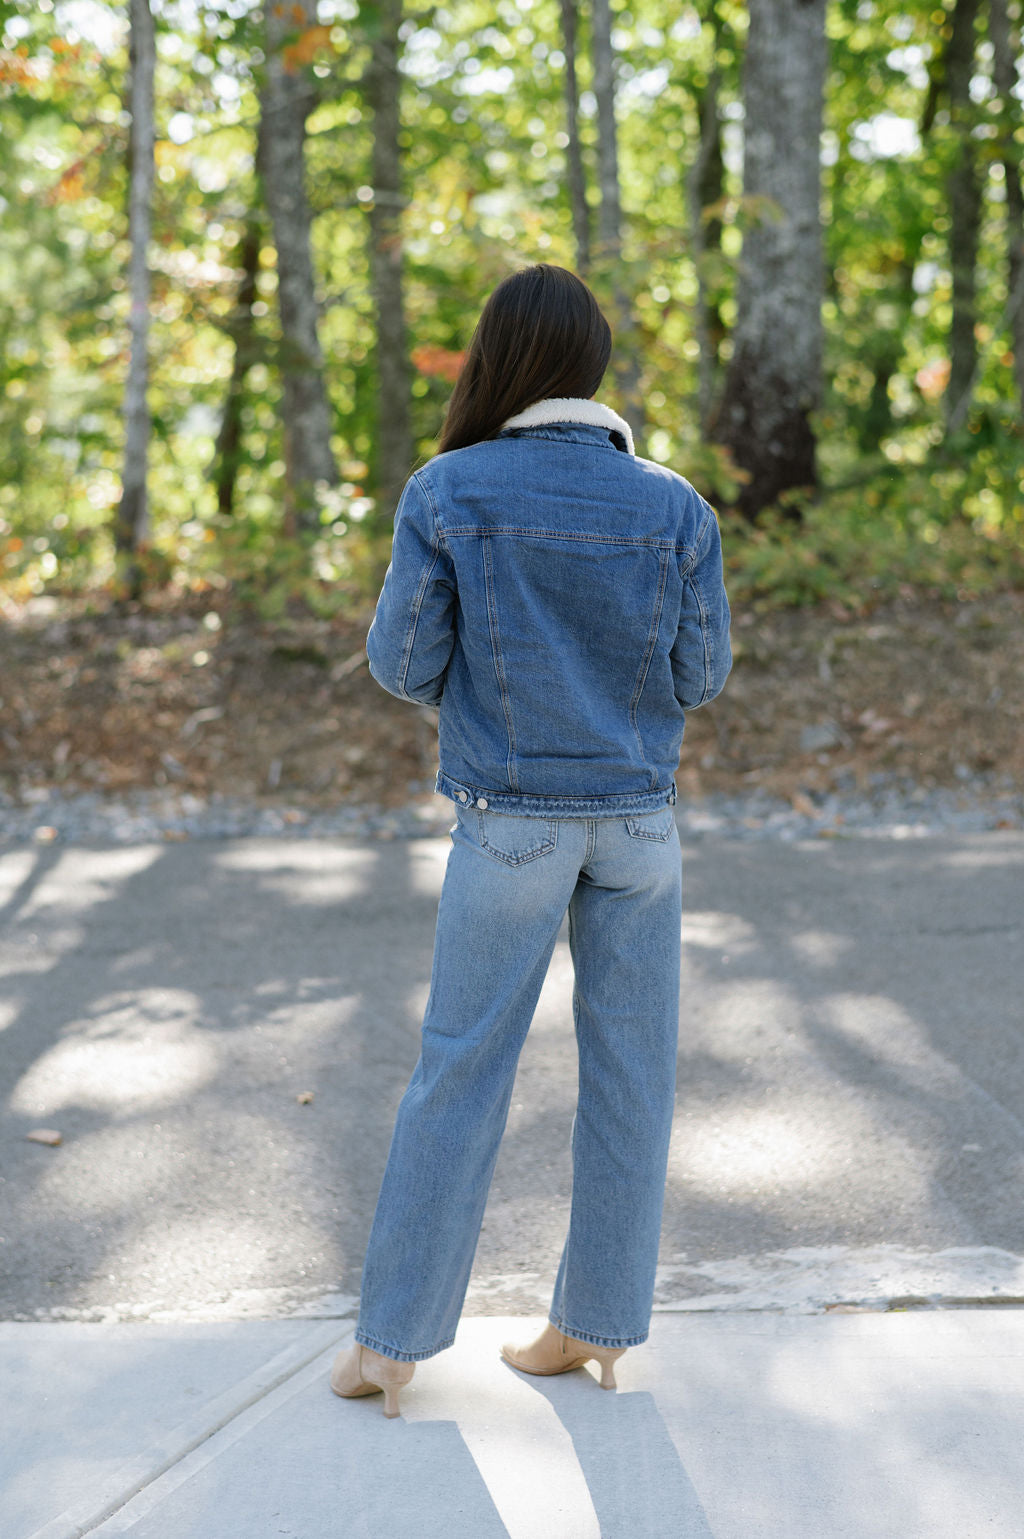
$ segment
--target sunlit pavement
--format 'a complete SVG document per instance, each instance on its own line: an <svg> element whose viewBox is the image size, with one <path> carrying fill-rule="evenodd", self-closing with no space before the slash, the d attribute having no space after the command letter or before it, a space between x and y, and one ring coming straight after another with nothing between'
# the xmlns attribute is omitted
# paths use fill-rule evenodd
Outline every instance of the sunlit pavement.
<svg viewBox="0 0 1024 1539"><path fill-rule="evenodd" d="M1024 1006L1024 836L1010 832L910 840L700 841L684 848L684 962L679 1092L652 1343L622 1360L618 1395L604 1394L588 1373L529 1381L498 1362L497 1343L545 1308L566 1223L574 1069L568 948L560 939L523 1060L459 1343L419 1369L395 1423L382 1418L379 1399L342 1402L326 1386L331 1357L351 1329L363 1247L396 1106L414 1062L447 840L200 841L119 848L17 847L0 857L0 1081L4 1090L0 1189L0 1536L15 1539L122 1533L202 1539L337 1535L726 1536L773 1539L1020 1539L1024 1404ZM56 1148L25 1140L38 1126L61 1132Z"/></svg>
<svg viewBox="0 0 1024 1539"><path fill-rule="evenodd" d="M515 1373L497 1358L500 1341L531 1328L521 1319L468 1319L453 1349L418 1367L397 1421L383 1418L381 1396L341 1401L327 1386L331 1358L349 1338L328 1322L277 1322L186 1326L2 1326L6 1409L0 1527L6 1538L261 1539L265 1536L398 1535L429 1539L630 1539L637 1535L673 1539L1019 1539L1024 1456L1024 1311L953 1310L930 1313L663 1315L656 1319L651 1341L619 1361L617 1393L603 1392L588 1369L548 1380Z"/></svg>

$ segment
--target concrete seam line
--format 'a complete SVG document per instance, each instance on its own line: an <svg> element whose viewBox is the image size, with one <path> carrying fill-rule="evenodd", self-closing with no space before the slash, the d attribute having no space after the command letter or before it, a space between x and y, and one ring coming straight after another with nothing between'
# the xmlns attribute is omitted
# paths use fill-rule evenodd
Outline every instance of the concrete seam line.
<svg viewBox="0 0 1024 1539"><path fill-rule="evenodd" d="M698 1295L691 1301L655 1305L652 1312L657 1314L720 1315L761 1314L794 1315L823 1315L854 1310L867 1313L890 1313L932 1310L995 1309L1021 1308L1024 1304L1024 1296L1014 1294L973 1296L937 1294L907 1294L882 1297L851 1297L825 1301L773 1303L768 1302L759 1304L740 1301L734 1306L720 1303L702 1304Z"/></svg>
<svg viewBox="0 0 1024 1539"><path fill-rule="evenodd" d="M274 1391L249 1407L141 1490L137 1492L105 1519L101 1527L101 1535L113 1536L129 1532L176 1491L246 1436L253 1428L322 1376L327 1360L333 1360L339 1345L337 1340Z"/></svg>
<svg viewBox="0 0 1024 1539"><path fill-rule="evenodd" d="M224 1391L196 1415L171 1430L144 1451L113 1472L106 1483L106 1494L84 1500L52 1519L24 1539L84 1539L141 1492L244 1413L285 1386L310 1365L334 1349L355 1329L351 1325L340 1335L324 1328L315 1333L315 1347L306 1342L300 1347L285 1347L234 1387Z"/></svg>

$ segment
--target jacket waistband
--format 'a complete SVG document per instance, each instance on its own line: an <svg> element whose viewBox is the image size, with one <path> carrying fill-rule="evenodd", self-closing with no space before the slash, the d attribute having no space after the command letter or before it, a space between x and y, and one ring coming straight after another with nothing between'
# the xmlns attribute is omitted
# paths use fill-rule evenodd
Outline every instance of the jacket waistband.
<svg viewBox="0 0 1024 1539"><path fill-rule="evenodd" d="M674 805L678 797L675 783L646 792L618 793L593 797L566 797L497 791L455 780L438 770L434 789L462 806L474 805L480 808L521 816L578 818L594 818L654 811L665 804Z"/></svg>

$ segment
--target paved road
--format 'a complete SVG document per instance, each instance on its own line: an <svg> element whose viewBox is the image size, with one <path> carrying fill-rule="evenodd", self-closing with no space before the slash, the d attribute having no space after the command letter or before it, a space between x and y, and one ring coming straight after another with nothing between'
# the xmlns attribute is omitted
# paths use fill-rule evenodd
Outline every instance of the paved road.
<svg viewBox="0 0 1024 1539"><path fill-rule="evenodd" d="M0 1315L9 1318L188 1318L350 1310L395 1108L416 1056L447 837L416 840L257 840L11 849L0 860L0 1088ZM667 1200L659 1299L667 1306L791 1305L918 1294L946 1297L1024 1296L1024 947L1024 834L996 833L920 840L695 841L684 850L685 938L679 1097ZM574 1070L568 947L562 934L525 1053L480 1246L470 1313L544 1309L566 1225ZM24 1141L40 1125L62 1130L58 1149Z"/></svg>

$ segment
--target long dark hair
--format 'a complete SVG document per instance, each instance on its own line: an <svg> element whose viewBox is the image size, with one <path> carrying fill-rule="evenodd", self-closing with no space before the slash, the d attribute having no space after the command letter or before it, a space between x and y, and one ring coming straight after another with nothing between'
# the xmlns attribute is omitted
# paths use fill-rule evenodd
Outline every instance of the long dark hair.
<svg viewBox="0 0 1024 1539"><path fill-rule="evenodd" d="M591 291L579 277L562 267L540 263L513 273L499 284L486 301L449 402L439 444L440 453L495 437L504 422L535 402L556 397L587 398L595 394L607 367L611 350L611 330Z"/></svg>

